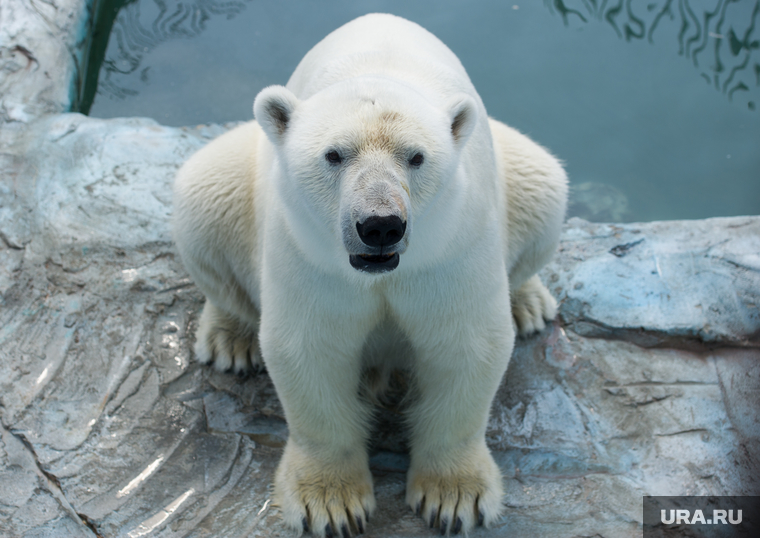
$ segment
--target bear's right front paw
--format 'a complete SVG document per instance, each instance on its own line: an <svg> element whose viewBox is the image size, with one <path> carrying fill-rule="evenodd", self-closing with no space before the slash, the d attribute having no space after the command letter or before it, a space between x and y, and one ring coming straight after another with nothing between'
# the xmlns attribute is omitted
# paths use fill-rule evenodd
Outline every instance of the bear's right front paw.
<svg viewBox="0 0 760 538"><path fill-rule="evenodd" d="M353 462L345 459L326 466L292 443L288 442L277 470L275 478L275 504L280 506L286 524L298 531L303 530L321 538L337 536L345 538L364 533L369 517L375 508L372 480L366 458Z"/></svg>
<svg viewBox="0 0 760 538"><path fill-rule="evenodd" d="M257 373L264 370L264 365L260 354L256 329L252 328L216 307L207 301L200 319L199 326L196 335L195 354L200 363L207 364L213 363L216 369L223 372L232 370L236 373L241 375L250 372Z"/></svg>

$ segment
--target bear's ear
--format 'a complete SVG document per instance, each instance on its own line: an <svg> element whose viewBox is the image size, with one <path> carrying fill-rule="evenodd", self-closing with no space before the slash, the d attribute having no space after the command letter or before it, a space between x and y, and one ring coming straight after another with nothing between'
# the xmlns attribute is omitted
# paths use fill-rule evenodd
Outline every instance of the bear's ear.
<svg viewBox="0 0 760 538"><path fill-rule="evenodd" d="M279 145L283 140L291 121L293 112L298 104L298 98L285 87L276 85L264 88L257 96L253 105L254 117L272 142Z"/></svg>
<svg viewBox="0 0 760 538"><path fill-rule="evenodd" d="M470 96L464 95L460 95L454 100L449 108L451 131L453 137L456 145L460 146L464 144L474 129L477 117L477 108L475 102Z"/></svg>

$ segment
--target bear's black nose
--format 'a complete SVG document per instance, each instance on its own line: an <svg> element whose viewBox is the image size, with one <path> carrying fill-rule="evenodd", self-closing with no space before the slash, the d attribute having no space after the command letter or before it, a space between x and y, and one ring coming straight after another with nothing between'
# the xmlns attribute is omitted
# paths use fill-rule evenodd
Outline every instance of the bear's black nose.
<svg viewBox="0 0 760 538"><path fill-rule="evenodd" d="M385 247L393 245L399 242L405 233L406 225L398 216L393 215L384 217L374 216L368 218L363 222L357 222L356 226L360 238L366 245L374 247Z"/></svg>

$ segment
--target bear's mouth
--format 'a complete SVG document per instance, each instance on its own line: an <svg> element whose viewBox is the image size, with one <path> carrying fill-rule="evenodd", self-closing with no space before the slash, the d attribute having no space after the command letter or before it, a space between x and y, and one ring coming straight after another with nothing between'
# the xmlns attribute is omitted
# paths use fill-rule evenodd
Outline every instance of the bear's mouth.
<svg viewBox="0 0 760 538"><path fill-rule="evenodd" d="M348 256L351 266L358 270L371 273L379 273L392 271L399 265L400 257L397 251L389 254L371 255L363 254L353 255Z"/></svg>

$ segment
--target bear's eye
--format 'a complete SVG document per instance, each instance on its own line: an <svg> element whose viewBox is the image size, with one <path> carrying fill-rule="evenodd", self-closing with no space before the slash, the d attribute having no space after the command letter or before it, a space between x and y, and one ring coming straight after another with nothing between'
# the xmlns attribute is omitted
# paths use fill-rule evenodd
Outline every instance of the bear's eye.
<svg viewBox="0 0 760 538"><path fill-rule="evenodd" d="M340 164L343 160L339 153L337 151L333 150L334 151L329 151L325 156L326 160L331 164Z"/></svg>
<svg viewBox="0 0 760 538"><path fill-rule="evenodd" d="M414 167L419 167L423 163L424 159L423 155L421 153L417 153L409 160L409 164Z"/></svg>

